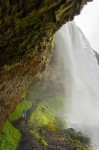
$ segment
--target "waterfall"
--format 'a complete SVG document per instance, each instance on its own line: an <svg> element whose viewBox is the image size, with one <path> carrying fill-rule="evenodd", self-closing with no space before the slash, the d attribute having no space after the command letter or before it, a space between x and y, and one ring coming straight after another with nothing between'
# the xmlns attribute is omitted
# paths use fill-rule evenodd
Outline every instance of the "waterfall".
<svg viewBox="0 0 99 150"><path fill-rule="evenodd" d="M63 72L64 82L66 94L66 105L68 105L69 109L67 113L66 121L67 121L69 127L72 127L86 133L87 134L91 137L93 145L93 149L95 150L99 150L99 140L98 142L99 136L99 67L96 60L95 55L89 43L82 32L76 25L74 22L70 22L65 25L57 32L55 36L56 42L56 49L58 57L59 60L60 58L63 65Z"/></svg>

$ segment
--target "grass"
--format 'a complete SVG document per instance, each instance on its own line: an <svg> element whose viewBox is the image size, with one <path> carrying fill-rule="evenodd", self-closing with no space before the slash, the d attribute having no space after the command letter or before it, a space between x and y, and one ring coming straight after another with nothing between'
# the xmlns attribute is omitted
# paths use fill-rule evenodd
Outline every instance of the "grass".
<svg viewBox="0 0 99 150"><path fill-rule="evenodd" d="M19 119L22 115L23 108L24 109L28 110L32 105L32 102L27 100L24 100L17 105L15 110L13 114L9 117L9 121L13 121Z"/></svg>
<svg viewBox="0 0 99 150"><path fill-rule="evenodd" d="M19 140L21 136L20 132L12 126L12 124L8 121L7 121L3 129L2 135L1 133L0 136L0 150L15 150L17 146Z"/></svg>

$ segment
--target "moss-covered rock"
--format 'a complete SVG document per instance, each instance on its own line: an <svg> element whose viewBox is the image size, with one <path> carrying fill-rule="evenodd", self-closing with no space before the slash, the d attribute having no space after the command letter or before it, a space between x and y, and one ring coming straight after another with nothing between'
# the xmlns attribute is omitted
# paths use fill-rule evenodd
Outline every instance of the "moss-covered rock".
<svg viewBox="0 0 99 150"><path fill-rule="evenodd" d="M28 123L30 127L37 131L38 131L42 130L43 132L42 128L43 130L43 127L45 127L49 130L51 131L52 130L57 130L58 128L59 127L55 126L56 118L54 114L50 112L48 108L43 105L39 105L35 110L31 116L29 122Z"/></svg>
<svg viewBox="0 0 99 150"><path fill-rule="evenodd" d="M91 139L87 136L83 134L80 132L78 132L72 128L68 128L68 129L65 130L65 129L60 132L65 135L67 137L72 138L70 139L78 141L88 146L91 144Z"/></svg>
<svg viewBox="0 0 99 150"><path fill-rule="evenodd" d="M16 0L18 1L10 0L0 0L0 57L0 117L0 130L5 122L8 118L10 114L14 111L15 107L20 100L25 97L27 91L29 86L35 79L35 83L39 78L39 72L41 72L45 69L46 65L50 59L52 54L53 42L53 36L56 31L65 23L73 19L75 15L79 13L82 8L89 0L59 0L55 1L45 0L40 1L38 0Z"/></svg>
<svg viewBox="0 0 99 150"><path fill-rule="evenodd" d="M21 135L19 131L13 127L13 126L8 120L3 128L2 134L0 134L0 149L3 150L15 150L17 146L18 142L21 137Z"/></svg>
<svg viewBox="0 0 99 150"><path fill-rule="evenodd" d="M76 1L70 0L58 0L53 2L48 0L38 1L32 0L28 2L28 1L21 0L15 1L5 0L1 1L0 2L0 31L1 35L0 36L0 50L1 48L0 55L0 60L1 60L0 64L0 68L7 64L12 65L22 60L35 56L35 53L37 53L37 51L41 51L45 49L49 40L55 32L56 31L66 22L72 20L75 15L79 13L82 8L87 2L89 0L83 0L79 1L75 0Z"/></svg>

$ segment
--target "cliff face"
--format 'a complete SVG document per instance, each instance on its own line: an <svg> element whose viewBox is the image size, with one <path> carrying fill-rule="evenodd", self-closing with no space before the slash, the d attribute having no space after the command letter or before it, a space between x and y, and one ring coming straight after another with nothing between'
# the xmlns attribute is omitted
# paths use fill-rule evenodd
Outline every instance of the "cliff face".
<svg viewBox="0 0 99 150"><path fill-rule="evenodd" d="M44 0L41 1L37 0L16 0L18 1L10 0L0 0L0 57L0 123L0 131L3 125L15 108L18 102L24 98L27 92L29 86L33 81L37 81L39 78L38 74L42 72L45 68L51 57L53 47L54 39L53 35L63 24L71 20L73 20L74 16L79 14L81 10L86 3L92 0L54 0L56 1Z"/></svg>

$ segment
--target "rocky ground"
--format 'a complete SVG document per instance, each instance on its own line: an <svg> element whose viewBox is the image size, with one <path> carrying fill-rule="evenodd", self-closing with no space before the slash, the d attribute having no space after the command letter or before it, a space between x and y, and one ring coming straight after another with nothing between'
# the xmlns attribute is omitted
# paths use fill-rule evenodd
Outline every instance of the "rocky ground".
<svg viewBox="0 0 99 150"><path fill-rule="evenodd" d="M21 131L22 136L20 140L18 145L17 150L77 150L76 146L75 146L69 142L67 140L66 142L64 136L58 133L54 132L52 133L48 132L45 136L45 138L49 146L46 147L41 144L38 140L38 139L35 138L30 131L24 119L22 117L21 120L20 118L15 126Z"/></svg>

